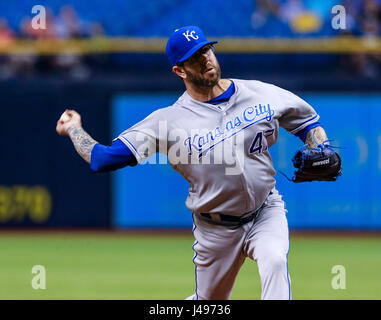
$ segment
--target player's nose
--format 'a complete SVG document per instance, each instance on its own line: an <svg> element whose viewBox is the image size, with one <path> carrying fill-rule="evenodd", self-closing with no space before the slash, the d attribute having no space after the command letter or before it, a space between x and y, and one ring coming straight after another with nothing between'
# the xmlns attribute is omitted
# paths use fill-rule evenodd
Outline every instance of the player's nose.
<svg viewBox="0 0 381 320"><path fill-rule="evenodd" d="M202 66L204 66L204 68L206 68L212 66L212 62L210 56L206 54L203 54L201 57L200 61Z"/></svg>
<svg viewBox="0 0 381 320"><path fill-rule="evenodd" d="M211 54L210 56L209 52L206 52L202 54L202 58L205 63L210 62L211 62Z"/></svg>

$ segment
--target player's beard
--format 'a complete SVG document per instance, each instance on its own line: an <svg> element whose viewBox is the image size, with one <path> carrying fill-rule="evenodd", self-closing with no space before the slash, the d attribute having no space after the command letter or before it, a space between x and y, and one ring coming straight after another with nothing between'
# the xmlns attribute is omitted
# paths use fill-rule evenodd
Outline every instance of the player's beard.
<svg viewBox="0 0 381 320"><path fill-rule="evenodd" d="M209 76L203 72L195 74L185 68L184 69L185 72L187 76L187 80L193 84L193 85L198 86L211 88L215 86L219 81L221 77L221 70L219 65L217 61L215 65L211 66L213 67L215 71L212 77ZM205 70L206 68L202 69Z"/></svg>

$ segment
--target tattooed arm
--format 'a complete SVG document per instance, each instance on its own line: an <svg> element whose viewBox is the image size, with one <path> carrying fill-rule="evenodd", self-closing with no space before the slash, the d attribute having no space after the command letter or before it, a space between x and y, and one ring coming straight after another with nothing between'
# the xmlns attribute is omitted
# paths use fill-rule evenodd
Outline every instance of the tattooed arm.
<svg viewBox="0 0 381 320"><path fill-rule="evenodd" d="M56 129L59 135L69 136L77 152L86 162L90 164L90 168L92 172L107 172L119 169L128 166L136 166L138 163L134 155L128 147L121 141L117 140L110 146L105 146L99 143L95 140L82 128L81 117L75 110L66 110L66 113L70 116L70 120L66 122L58 120Z"/></svg>
<svg viewBox="0 0 381 320"><path fill-rule="evenodd" d="M70 127L67 131L69 136L72 141L76 151L84 160L90 164L91 160L91 153L94 147L98 142L93 139L82 127Z"/></svg>
<svg viewBox="0 0 381 320"><path fill-rule="evenodd" d="M305 143L309 149L311 149L317 147L317 145L325 143L326 144L328 144L328 139L324 129L320 126L314 128L307 133L307 137L306 138Z"/></svg>
<svg viewBox="0 0 381 320"><path fill-rule="evenodd" d="M91 153L94 147L98 142L96 141L82 128L81 117L76 111L72 110L67 110L66 112L71 118L69 121L65 122L58 120L56 129L59 134L65 136L69 136L74 145L75 149L78 153L84 160L90 164L91 160Z"/></svg>

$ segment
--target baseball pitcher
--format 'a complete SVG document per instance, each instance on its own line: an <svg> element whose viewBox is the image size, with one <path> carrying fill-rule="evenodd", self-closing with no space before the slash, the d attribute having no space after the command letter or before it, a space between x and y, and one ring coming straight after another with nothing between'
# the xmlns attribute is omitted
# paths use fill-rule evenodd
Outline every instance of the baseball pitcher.
<svg viewBox="0 0 381 320"><path fill-rule="evenodd" d="M166 50L174 74L184 82L186 90L173 105L157 110L115 138L110 146L101 145L83 129L80 116L75 110L66 110L66 119L57 121L57 133L70 137L77 152L90 166L93 172L109 171L128 166L135 166L157 152L165 154L174 170L178 171L190 184L186 205L193 214L195 281L195 292L187 299L229 299L238 273L246 258L254 260L258 266L262 290L261 299L291 299L290 277L288 268L289 236L285 205L279 192L275 187L275 172L269 150L276 143L280 127L299 137L305 143L292 160L296 170L292 180L296 183L307 181L334 181L341 173L341 158L329 145L327 136L319 122L319 115L311 106L293 93L270 84L252 80L222 79L220 66L214 52L214 44L218 41L208 41L200 28L196 26L187 26L176 30L168 39Z"/></svg>

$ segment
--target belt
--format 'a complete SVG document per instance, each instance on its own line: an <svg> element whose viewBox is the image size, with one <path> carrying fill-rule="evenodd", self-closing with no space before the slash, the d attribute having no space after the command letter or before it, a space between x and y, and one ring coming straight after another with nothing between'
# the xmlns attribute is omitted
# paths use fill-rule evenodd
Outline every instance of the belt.
<svg viewBox="0 0 381 320"><path fill-rule="evenodd" d="M200 213L199 216L200 216L202 220L206 221L212 224L222 225L235 227L239 227L253 220L258 212L259 210L256 211L247 213L242 216L235 216L216 213Z"/></svg>
<svg viewBox="0 0 381 320"><path fill-rule="evenodd" d="M250 212L246 213L241 216L236 216L228 215L217 213L199 213L200 218L203 220L208 222L212 224L223 225L227 226L238 227L237 228L253 220L258 213L262 208L264 204L257 210L252 212ZM274 194L272 193L274 192L270 191L269 195Z"/></svg>

